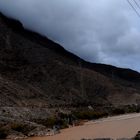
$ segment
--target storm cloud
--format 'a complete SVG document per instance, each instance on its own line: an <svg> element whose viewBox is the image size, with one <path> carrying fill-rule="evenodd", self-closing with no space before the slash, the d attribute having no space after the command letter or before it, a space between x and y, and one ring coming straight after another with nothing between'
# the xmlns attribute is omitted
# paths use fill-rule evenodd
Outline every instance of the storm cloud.
<svg viewBox="0 0 140 140"><path fill-rule="evenodd" d="M92 62L111 64L116 66L134 69L140 71L140 62L139 64L140 56L140 19L127 2L126 0L63 0L4 0L0 0L0 11L7 15L11 17L19 20L23 23L24 27L37 32L61 44L66 49L86 60ZM139 12L140 10L135 6Z"/></svg>

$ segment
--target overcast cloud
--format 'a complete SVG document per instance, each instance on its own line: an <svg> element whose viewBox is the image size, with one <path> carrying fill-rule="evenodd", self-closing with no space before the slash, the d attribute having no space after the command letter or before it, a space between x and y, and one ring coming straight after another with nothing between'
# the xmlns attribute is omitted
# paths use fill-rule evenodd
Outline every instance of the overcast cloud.
<svg viewBox="0 0 140 140"><path fill-rule="evenodd" d="M133 10L128 4L126 0L0 0L0 11L11 17L18 19L23 23L25 27L38 32L48 37L64 46L68 50L89 61L94 62L111 64L116 66L125 67L133 69L140 71L140 62L139 64L140 56L140 19ZM138 0L138 1L140 5L140 1ZM136 8L138 9L140 13L140 9Z"/></svg>

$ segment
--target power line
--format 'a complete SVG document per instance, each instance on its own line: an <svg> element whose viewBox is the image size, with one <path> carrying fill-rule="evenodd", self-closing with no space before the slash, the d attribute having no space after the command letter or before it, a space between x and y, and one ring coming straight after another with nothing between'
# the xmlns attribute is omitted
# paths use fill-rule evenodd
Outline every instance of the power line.
<svg viewBox="0 0 140 140"><path fill-rule="evenodd" d="M136 4L139 9L140 9L140 6L136 0L133 0L135 4Z"/></svg>
<svg viewBox="0 0 140 140"><path fill-rule="evenodd" d="M138 2L137 2L139 6L140 6L139 2L140 3L140 0L138 0Z"/></svg>
<svg viewBox="0 0 140 140"><path fill-rule="evenodd" d="M140 19L140 14L139 13L133 5L129 0L126 0L130 6L131 6L134 11L138 16Z"/></svg>
<svg viewBox="0 0 140 140"><path fill-rule="evenodd" d="M132 8L136 14L140 17L140 14L133 5L129 0L127 0L127 1ZM134 2L138 4L138 3L134 0L133 0ZM139 6L140 5L138 5L138 6Z"/></svg>

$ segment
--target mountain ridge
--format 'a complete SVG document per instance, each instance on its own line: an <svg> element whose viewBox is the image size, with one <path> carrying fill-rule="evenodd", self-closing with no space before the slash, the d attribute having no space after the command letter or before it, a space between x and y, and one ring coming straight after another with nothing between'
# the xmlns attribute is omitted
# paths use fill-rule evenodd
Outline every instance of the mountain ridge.
<svg viewBox="0 0 140 140"><path fill-rule="evenodd" d="M88 117L91 119L114 114L114 109L118 113L125 112L120 109L124 109L128 112L139 110L140 100L140 73L132 70L119 68L109 65L92 63L88 62L73 54L67 51L61 46L46 37L42 36L37 33L24 29L20 22L6 17L2 14L0 14L0 139L3 132L9 138L13 139L13 135L16 137L24 138L28 136L39 136L43 133L44 135L50 133L45 129L57 124L56 122L61 122L60 128L70 124L67 120L69 115L76 116L75 112L81 112L80 117ZM1 128L4 128L4 132Z"/></svg>
<svg viewBox="0 0 140 140"><path fill-rule="evenodd" d="M134 79L135 78L140 76L138 76L140 73L135 70L133 70L129 68L121 68L107 64L104 64L94 63L86 61L79 57L66 50L61 46L59 44L52 41L46 37L39 34L33 31L27 30L29 29L24 29L23 25L22 24L22 23L17 20L10 18L8 18L1 13L0 14L0 15L4 20L6 24L18 33L18 32L22 33L23 36L29 38L35 42L45 46L46 44L44 43L49 43L47 42L46 42L46 38L49 42L50 44L52 43L54 44L50 47L51 46L46 46L53 50L57 52L62 54L63 55L67 55L69 57L74 58L74 60L78 60L82 62L80 63L85 63L84 66L87 67L85 66L89 65L88 68L90 68L94 66L98 68L93 69L96 70L94 71L100 72L103 74L106 72L101 72L100 70L103 66L105 69L105 71L115 71L114 69L118 70L116 71L121 71L121 70L131 73L133 75L137 74L136 75L135 77L134 75ZM133 76L131 77L133 78Z"/></svg>
<svg viewBox="0 0 140 140"><path fill-rule="evenodd" d="M62 47L60 45L37 33L24 29L20 22L6 17L2 14L0 14L0 28L2 29L0 35L1 38L0 43L1 48L0 55L0 72L1 76L6 78L11 81L16 81L15 85L19 86L17 89L17 94L20 88L24 90L28 93L33 94L35 100L36 96L42 95L44 96L39 103L43 105L43 102L50 101L49 97L50 98L55 95L51 100L52 103L48 103L52 105L54 100L55 103L59 102L58 106L67 103L71 106L71 104L75 103L75 99L79 104L84 104L89 105L99 101L90 101L95 97L99 100L103 100L102 103L108 102L109 98L115 94L110 92L114 92L120 96L120 97L125 95L118 92L122 89L123 93L125 87L127 92L133 97L133 92L139 96L138 89L139 91L140 75L138 72L128 69L124 69L115 67L110 65L91 63L84 60L67 51ZM66 99L67 95L66 96L67 91L71 96L71 101ZM59 93L54 90L55 86L60 90ZM26 95L27 94L23 93L25 99L26 101ZM64 97L63 96L61 100L60 91ZM135 98L133 102L136 103L136 99ZM110 101L109 101L109 104L114 104ZM30 90L34 92L30 93ZM19 95L15 95L19 98ZM114 86L114 82L116 86ZM129 87L132 86L132 88ZM115 104L119 103L114 103Z"/></svg>

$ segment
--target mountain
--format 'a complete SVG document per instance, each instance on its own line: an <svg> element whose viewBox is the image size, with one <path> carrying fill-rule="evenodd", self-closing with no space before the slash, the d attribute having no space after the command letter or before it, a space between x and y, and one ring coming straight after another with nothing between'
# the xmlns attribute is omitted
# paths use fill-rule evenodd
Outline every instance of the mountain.
<svg viewBox="0 0 140 140"><path fill-rule="evenodd" d="M38 34L34 32L24 29L20 22L6 17L2 14L0 14L0 116L4 116L0 120L3 121L4 117L13 119L14 118L30 120L30 118L35 119L42 117L42 118L51 115L50 110L55 113L54 109L70 110L74 108L78 109L80 107L84 108L90 106L97 108L103 109L105 107L138 104L140 103L140 73L129 69L125 69L119 68L113 66L102 64L91 63L87 62L71 53L67 51L61 46L45 37Z"/></svg>
<svg viewBox="0 0 140 140"><path fill-rule="evenodd" d="M89 105L94 105L98 104L103 105L111 104L115 105L126 104L133 104L137 102L140 98L140 75L138 72L128 69L123 69L107 65L91 63L85 61L71 53L67 51L62 47L58 44L38 34L24 29L21 23L17 21L7 18L0 13L0 79L0 105L3 106L43 106L48 107L63 106L72 107L70 106Z"/></svg>

